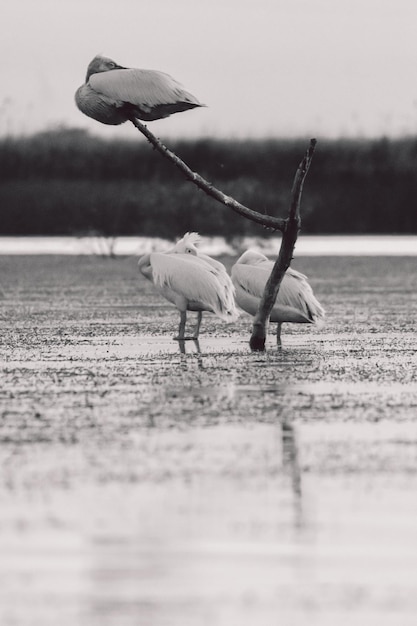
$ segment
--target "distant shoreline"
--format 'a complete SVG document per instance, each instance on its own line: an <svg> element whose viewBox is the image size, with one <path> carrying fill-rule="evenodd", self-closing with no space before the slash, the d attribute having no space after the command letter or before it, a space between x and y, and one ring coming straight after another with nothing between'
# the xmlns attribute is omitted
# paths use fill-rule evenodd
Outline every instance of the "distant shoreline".
<svg viewBox="0 0 417 626"><path fill-rule="evenodd" d="M33 237L6 237L0 237L0 255L77 255L124 256L139 255L154 251L162 251L168 248L173 242L164 239L141 237L105 237L99 236L77 237ZM417 256L417 235L300 235L296 245L295 256ZM280 238L261 238L251 237L237 238L230 243L221 237L202 237L201 250L214 256L238 254L249 247L261 249L264 253L272 255L278 251Z"/></svg>

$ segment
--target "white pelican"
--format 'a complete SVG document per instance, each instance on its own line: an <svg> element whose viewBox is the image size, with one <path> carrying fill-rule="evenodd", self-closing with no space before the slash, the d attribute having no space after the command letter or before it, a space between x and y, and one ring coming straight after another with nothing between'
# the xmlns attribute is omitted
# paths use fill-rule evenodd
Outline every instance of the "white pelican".
<svg viewBox="0 0 417 626"><path fill-rule="evenodd" d="M321 327L326 313L323 308L315 297L306 276L288 267L281 283L276 301L270 315L270 321L277 323L277 345L281 347L281 326L283 322L302 323L314 323ZM274 264L265 255L253 250L247 250L234 264L231 271L233 284L236 290L236 301L239 307L251 315L255 316L268 278Z"/></svg>
<svg viewBox="0 0 417 626"><path fill-rule="evenodd" d="M203 106L195 97L184 89L181 84L169 75L160 71L124 68L107 57L98 55L89 63L85 83L76 91L75 100L78 107L84 114L104 124L117 125L125 122L133 116L138 119L146 121L151 121L167 117L172 114Z"/></svg>
<svg viewBox="0 0 417 626"><path fill-rule="evenodd" d="M163 253L153 253L144 255L138 262L140 272L155 285L156 289L169 301L175 305L180 313L179 333L175 340L198 339L203 311L211 312L227 322L235 321L239 314L235 304L234 295L235 290L233 284L222 263L198 251L196 245L200 240L198 233L186 233L183 238L178 241L174 247ZM186 311L197 311L197 324L191 337L185 337Z"/></svg>

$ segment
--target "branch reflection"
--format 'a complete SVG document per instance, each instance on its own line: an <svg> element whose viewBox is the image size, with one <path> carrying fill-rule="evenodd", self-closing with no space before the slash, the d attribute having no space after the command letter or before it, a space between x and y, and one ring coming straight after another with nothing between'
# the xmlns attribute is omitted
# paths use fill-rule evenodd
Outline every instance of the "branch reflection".
<svg viewBox="0 0 417 626"><path fill-rule="evenodd" d="M302 482L299 458L298 444L295 430L293 426L290 422L287 417L284 417L281 423L282 451L283 451L283 466L289 475L291 480L291 484L294 501L294 510L295 526L300 527L304 526L302 499Z"/></svg>

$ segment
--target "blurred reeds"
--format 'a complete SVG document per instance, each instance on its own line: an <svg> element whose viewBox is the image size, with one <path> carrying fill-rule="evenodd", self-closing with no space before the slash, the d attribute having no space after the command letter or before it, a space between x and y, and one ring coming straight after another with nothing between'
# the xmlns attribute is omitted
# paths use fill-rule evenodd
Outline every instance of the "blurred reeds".
<svg viewBox="0 0 417 626"><path fill-rule="evenodd" d="M139 135L130 140L102 140L78 129L59 129L26 137L1 139L0 144L0 235L135 235L174 238L192 229L206 235L221 235L227 238L242 235L269 235L267 231L207 197L191 183L186 181L173 165L164 159ZM306 182L302 202L302 232L313 234L408 234L417 232L417 138L364 140L320 140L319 136L316 151ZM308 145L308 140L234 140L200 139L167 143L188 165L220 189L254 210L275 215L286 216L295 171Z"/></svg>

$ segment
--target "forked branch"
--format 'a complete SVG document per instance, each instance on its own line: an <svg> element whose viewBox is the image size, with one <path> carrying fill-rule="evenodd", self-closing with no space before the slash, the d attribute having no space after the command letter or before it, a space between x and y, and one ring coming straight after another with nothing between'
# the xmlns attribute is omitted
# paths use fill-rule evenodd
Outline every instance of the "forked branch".
<svg viewBox="0 0 417 626"><path fill-rule="evenodd" d="M316 143L316 139L311 139L309 147L304 157L297 170L292 189L289 216L285 223L279 254L266 284L256 316L255 315L250 342L250 346L253 351L264 351L266 338L270 315L278 294L279 288L284 275L290 264L293 257L294 249L301 223L300 210L301 197L304 183L313 155Z"/></svg>
<svg viewBox="0 0 417 626"><path fill-rule="evenodd" d="M270 314L276 299L282 279L291 262L301 222L300 213L300 203L304 183L313 155L316 143L316 139L311 139L309 147L296 172L291 195L291 200L288 219L284 219L262 214L243 205L230 196L228 196L219 190L197 173L191 170L191 168L149 131L146 125L142 124L138 119L132 117L131 122L146 138L156 150L175 165L185 176L189 180L211 197L237 213L265 227L275 230L280 230L283 234L279 254L266 285L254 322L250 342L251 349L255 351L264 351Z"/></svg>
<svg viewBox="0 0 417 626"><path fill-rule="evenodd" d="M286 227L287 220L259 213L241 204L230 196L228 196L219 190L197 173L191 170L189 166L170 150L157 138L148 130L148 127L132 116L131 122L147 139L155 149L174 164L185 176L189 180L211 197L237 213L265 227L283 232Z"/></svg>

